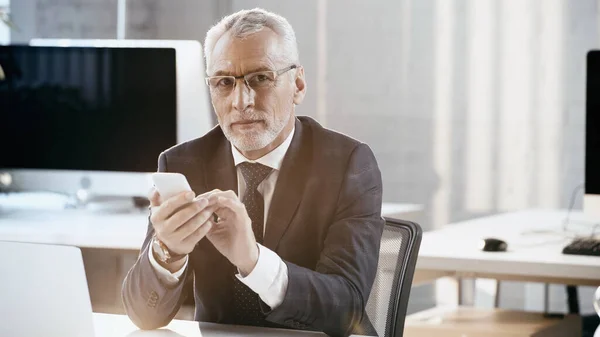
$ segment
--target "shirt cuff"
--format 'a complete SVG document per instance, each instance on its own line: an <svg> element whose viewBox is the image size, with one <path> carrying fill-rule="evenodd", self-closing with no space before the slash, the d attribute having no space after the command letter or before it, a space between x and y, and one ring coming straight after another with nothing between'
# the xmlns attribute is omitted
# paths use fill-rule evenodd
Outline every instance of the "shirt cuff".
<svg viewBox="0 0 600 337"><path fill-rule="evenodd" d="M273 310L283 302L287 290L288 280L288 271L287 266L279 256L271 250L257 243L259 250L259 257L256 265L252 271L246 277L242 277L239 273L235 275L239 280L260 296L262 301L266 303Z"/></svg>
<svg viewBox="0 0 600 337"><path fill-rule="evenodd" d="M152 251L152 247L150 245L148 248L149 259L150 263L154 269L157 273L160 279L169 286L174 285L178 283L186 268L188 263L188 258L187 254L184 258L185 259L184 264L181 269L173 273L172 273L157 262Z"/></svg>

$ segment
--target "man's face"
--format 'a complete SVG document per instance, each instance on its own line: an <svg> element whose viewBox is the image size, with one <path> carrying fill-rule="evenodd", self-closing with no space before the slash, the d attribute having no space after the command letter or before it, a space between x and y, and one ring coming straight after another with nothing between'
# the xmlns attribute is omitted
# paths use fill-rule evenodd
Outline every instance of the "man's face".
<svg viewBox="0 0 600 337"><path fill-rule="evenodd" d="M271 88L264 90L255 90L248 88L242 80L237 80L234 89L227 95L220 94L215 90L211 89L212 102L220 125L225 135L235 147L242 151L255 151L266 147L276 141L286 126L293 124L294 104L297 99L297 84L291 77L295 75L296 69L279 76ZM217 42L213 51L209 71L210 76L228 75L238 76L265 70L277 70L285 68L291 65L283 62L284 51L279 36L267 27L242 39L236 38L229 33L224 34Z"/></svg>

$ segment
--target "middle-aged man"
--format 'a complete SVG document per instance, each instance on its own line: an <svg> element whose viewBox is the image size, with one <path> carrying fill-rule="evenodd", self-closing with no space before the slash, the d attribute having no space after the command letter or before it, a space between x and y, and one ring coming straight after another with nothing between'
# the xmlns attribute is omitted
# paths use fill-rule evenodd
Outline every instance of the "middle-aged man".
<svg viewBox="0 0 600 337"><path fill-rule="evenodd" d="M193 280L196 321L316 330L340 337L353 333L373 335L377 334L364 311L376 273L380 243L384 222L381 216L382 188L381 175L373 153L367 145L323 127L309 117L295 117L295 106L303 101L306 90L304 71L300 65L294 31L285 18L260 9L240 11L224 18L207 33L205 45L207 80L219 125L202 137L176 146L160 154L157 169L162 172L179 172L186 176L197 197L183 193L164 201L155 190L150 197L152 208L148 230L139 258L126 277L122 292L125 308L132 321L142 329L158 328L170 322L184 301L186 285Z"/></svg>

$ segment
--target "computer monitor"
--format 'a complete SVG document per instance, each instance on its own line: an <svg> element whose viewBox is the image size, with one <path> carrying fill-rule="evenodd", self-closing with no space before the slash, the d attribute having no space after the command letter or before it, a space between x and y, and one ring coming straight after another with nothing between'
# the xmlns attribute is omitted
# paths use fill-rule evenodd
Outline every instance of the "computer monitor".
<svg viewBox="0 0 600 337"><path fill-rule="evenodd" d="M10 132L0 132L0 144L3 148L4 157L0 164L0 172L8 172L12 178L10 189L20 191L53 191L74 195L83 189L91 195L108 196L146 196L150 185L149 173L156 170L158 156L160 152L176 144L201 136L213 126L207 89L203 82L204 68L200 43L193 41L132 40L59 40L35 39L27 46L5 46L0 49L0 65L4 71L4 80L0 82L0 91L4 91L4 99L0 98L0 118ZM16 99L28 104L15 104ZM36 116L26 117L24 113Z"/></svg>
<svg viewBox="0 0 600 337"><path fill-rule="evenodd" d="M586 123L585 178L584 212L595 217L600 217L600 50L593 50L588 53L587 58L587 77L586 100Z"/></svg>

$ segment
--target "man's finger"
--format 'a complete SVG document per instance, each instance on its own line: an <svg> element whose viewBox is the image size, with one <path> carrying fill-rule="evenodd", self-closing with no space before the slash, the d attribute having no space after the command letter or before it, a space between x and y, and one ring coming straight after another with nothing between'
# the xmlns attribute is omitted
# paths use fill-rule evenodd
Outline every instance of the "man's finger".
<svg viewBox="0 0 600 337"><path fill-rule="evenodd" d="M150 192L148 198L150 202L150 206L152 207L156 207L160 205L161 204L160 199L160 195L158 191L153 187Z"/></svg>
<svg viewBox="0 0 600 337"><path fill-rule="evenodd" d="M209 191L199 195L194 198L195 201L200 200L198 199L204 198L208 199L211 195L215 193L222 192L222 191L218 189L214 189L211 191Z"/></svg>
<svg viewBox="0 0 600 337"><path fill-rule="evenodd" d="M235 212L238 212L244 210L245 208L244 204L240 202L237 198L235 199L230 198L222 196L218 196L216 199L216 204L220 206L222 208L227 208Z"/></svg>
<svg viewBox="0 0 600 337"><path fill-rule="evenodd" d="M184 221L174 227L171 228L171 230L181 237L184 237L188 235L192 232L203 223L209 219L214 211L215 207L207 207L200 209L196 209L195 213L186 221Z"/></svg>
<svg viewBox="0 0 600 337"><path fill-rule="evenodd" d="M191 202L194 198L194 192L190 191L186 191L188 192L183 192L176 195L168 199L161 204L157 212L156 211L157 218L162 219L167 219L173 215L178 209Z"/></svg>
<svg viewBox="0 0 600 337"><path fill-rule="evenodd" d="M203 223L185 238L183 240L184 242L189 243L194 243L194 244L201 240L212 228L213 224L212 221L208 220Z"/></svg>
<svg viewBox="0 0 600 337"><path fill-rule="evenodd" d="M207 197L209 201L209 205L213 205L217 203L218 203L218 199L222 197L234 200L239 200L237 196L234 191L228 190L230 191L221 191L215 192L211 194Z"/></svg>
<svg viewBox="0 0 600 337"><path fill-rule="evenodd" d="M213 220L214 218L214 212L219 208L216 206L208 206L203 210L196 215L192 220L193 221L202 224L207 221Z"/></svg>
<svg viewBox="0 0 600 337"><path fill-rule="evenodd" d="M203 199L202 201L198 202L192 202L188 204L177 210L178 211L165 221L165 228L170 232L174 232L184 225L196 216L207 207L207 201Z"/></svg>
<svg viewBox="0 0 600 337"><path fill-rule="evenodd" d="M234 191L230 190L223 192L223 196L226 197L230 198L237 199L237 195Z"/></svg>

